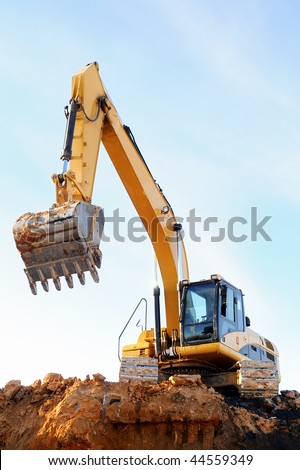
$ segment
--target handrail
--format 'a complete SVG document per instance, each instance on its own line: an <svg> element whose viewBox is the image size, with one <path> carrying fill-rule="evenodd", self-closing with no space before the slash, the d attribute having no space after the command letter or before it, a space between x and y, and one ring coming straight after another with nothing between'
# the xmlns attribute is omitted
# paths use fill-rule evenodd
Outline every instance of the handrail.
<svg viewBox="0 0 300 470"><path fill-rule="evenodd" d="M123 329L118 338L118 357L120 362L121 362L120 349L120 341L122 336L128 325L132 319L137 310L142 302L143 300L145 303L145 322L144 329L147 329L147 301L145 298L141 298L127 322Z"/></svg>

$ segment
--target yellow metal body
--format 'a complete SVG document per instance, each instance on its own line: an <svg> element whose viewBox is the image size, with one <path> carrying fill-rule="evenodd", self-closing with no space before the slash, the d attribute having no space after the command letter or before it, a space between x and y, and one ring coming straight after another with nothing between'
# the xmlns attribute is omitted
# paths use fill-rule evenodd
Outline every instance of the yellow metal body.
<svg viewBox="0 0 300 470"><path fill-rule="evenodd" d="M199 344L190 346L177 346L176 349L177 356L169 359L165 356L164 360L159 362L160 368L162 370L171 368L176 369L176 367L182 368L185 366L193 366L213 368L219 368L223 370L230 370L236 363L246 361L248 357L238 352L244 345L251 344L260 347L273 354L278 358L279 354L278 350L273 343L271 351L265 339L248 327L245 332L240 331L236 331L229 333L219 341ZM137 343L124 346L123 351L123 357L153 357L154 353L154 333L152 329L149 331L143 331L139 337ZM279 363L277 361L278 381L280 381L280 374Z"/></svg>
<svg viewBox="0 0 300 470"><path fill-rule="evenodd" d="M155 357L154 336L154 329L149 330L143 330L139 336L137 343L127 345L123 347L122 352L122 357Z"/></svg>
<svg viewBox="0 0 300 470"><path fill-rule="evenodd" d="M92 198L93 188L98 159L100 142L102 141L107 152L122 182L146 229L152 243L160 269L164 288L165 305L168 333L171 338L173 328L179 330L179 302L177 288L179 278L177 233L174 229L176 219L171 207L153 177L125 129L112 102L107 93L100 77L97 63L93 63L76 72L72 80L72 99L84 106L85 113L91 118L97 116L99 99L102 100L99 116L95 122L87 120L81 107L77 112L71 158L68 171L64 175L65 181L61 183L57 175L53 175L53 179L56 185L56 193L57 205L67 202L82 200L90 202ZM189 278L188 267L184 245L181 240L182 265L181 267L184 280Z"/></svg>
<svg viewBox="0 0 300 470"><path fill-rule="evenodd" d="M62 185L57 179L57 175L52 175L56 185L56 196L57 204L61 204L67 202L83 200L91 203L98 158L100 144L102 136L103 123L107 114L101 110L97 119L93 122L86 119L83 110L92 119L98 114L98 106L97 99L101 96L106 96L105 91L98 72L98 67L96 62L78 71L72 78L72 89L71 100L75 100L81 106L77 111L72 149L72 157L69 165L69 169L65 174L65 181Z"/></svg>

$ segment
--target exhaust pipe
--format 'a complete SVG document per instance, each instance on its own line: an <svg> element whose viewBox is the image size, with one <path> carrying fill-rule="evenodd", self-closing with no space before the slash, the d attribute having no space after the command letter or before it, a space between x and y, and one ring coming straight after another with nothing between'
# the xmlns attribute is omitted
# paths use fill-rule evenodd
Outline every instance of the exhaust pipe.
<svg viewBox="0 0 300 470"><path fill-rule="evenodd" d="M155 324L155 344L156 356L158 357L161 353L161 327L160 306L160 290L159 286L156 285L153 290L154 300L154 304Z"/></svg>

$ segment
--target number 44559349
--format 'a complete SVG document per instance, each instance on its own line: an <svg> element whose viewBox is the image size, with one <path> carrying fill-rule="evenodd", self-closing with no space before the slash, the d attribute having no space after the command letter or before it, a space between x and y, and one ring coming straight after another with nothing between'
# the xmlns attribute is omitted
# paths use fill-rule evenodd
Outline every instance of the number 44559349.
<svg viewBox="0 0 300 470"><path fill-rule="evenodd" d="M204 454L199 456L195 455L190 459L190 463L197 465L230 465L228 466L240 464L245 465L250 465L253 461L253 455L248 454L248 455L224 454Z"/></svg>

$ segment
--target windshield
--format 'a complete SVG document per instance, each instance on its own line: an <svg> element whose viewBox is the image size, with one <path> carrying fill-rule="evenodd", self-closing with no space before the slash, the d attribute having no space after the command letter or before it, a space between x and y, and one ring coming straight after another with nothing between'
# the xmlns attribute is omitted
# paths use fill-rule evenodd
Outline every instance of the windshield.
<svg viewBox="0 0 300 470"><path fill-rule="evenodd" d="M189 286L185 298L183 321L183 334L184 338L187 343L192 343L210 338L213 333L213 321L215 298L215 284L211 282L201 283Z"/></svg>

